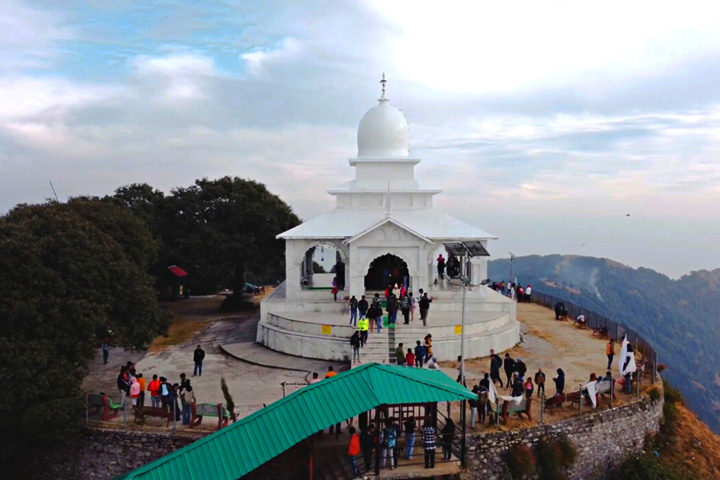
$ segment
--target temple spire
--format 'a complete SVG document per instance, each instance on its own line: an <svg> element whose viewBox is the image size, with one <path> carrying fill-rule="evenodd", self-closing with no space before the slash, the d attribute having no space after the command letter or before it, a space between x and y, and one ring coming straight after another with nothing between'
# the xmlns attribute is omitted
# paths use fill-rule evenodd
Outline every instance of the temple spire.
<svg viewBox="0 0 720 480"><path fill-rule="evenodd" d="M389 100L385 97L386 91L386 86L387 82L384 71L380 83L382 86L382 91L381 98L378 100L381 102Z"/></svg>

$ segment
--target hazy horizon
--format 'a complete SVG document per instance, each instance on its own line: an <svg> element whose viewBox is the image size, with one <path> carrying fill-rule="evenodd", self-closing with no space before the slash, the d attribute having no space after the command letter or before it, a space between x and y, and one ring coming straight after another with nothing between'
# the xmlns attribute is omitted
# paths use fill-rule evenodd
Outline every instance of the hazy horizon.
<svg viewBox="0 0 720 480"><path fill-rule="evenodd" d="M116 5L92 0L65 2L5 0L0 11L0 213L19 203L37 203L53 195L47 180L52 180L61 200L80 195L104 195L129 183L147 183L164 191L191 184L196 178L235 175L263 182L306 220L334 206L326 191L354 177L347 160L356 154L355 135L360 116L377 102L381 73L388 75L388 98L405 113L411 128L411 154L424 160L415 169L422 184L445 190L436 200L439 207L500 237L489 246L493 256L560 253L604 257L635 267L643 266L676 278L694 270L719 268L720 213L714 207L720 199L720 61L720 7L703 2L667 3L651 2L588 4L539 2L487 5L476 2L379 2L283 2L129 0Z"/></svg>

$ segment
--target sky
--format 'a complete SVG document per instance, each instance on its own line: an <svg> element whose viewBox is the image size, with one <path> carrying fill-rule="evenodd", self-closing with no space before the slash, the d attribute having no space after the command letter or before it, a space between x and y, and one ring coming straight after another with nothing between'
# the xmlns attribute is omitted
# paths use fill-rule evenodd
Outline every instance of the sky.
<svg viewBox="0 0 720 480"><path fill-rule="evenodd" d="M166 192L200 178L233 175L262 181L306 220L334 206L326 191L353 178L348 159L356 155L356 127L364 112L377 103L382 72L388 77L388 98L405 113L411 128L411 154L422 159L415 172L425 185L444 189L435 205L500 237L489 246L493 256L559 253L608 257L634 267L643 266L676 277L694 270L720 268L720 70L720 7L710 2L547 2L313 1L72 1L0 1L0 213L19 203L38 203L52 196L51 180L61 201L76 195L108 195L123 184L146 183Z"/></svg>

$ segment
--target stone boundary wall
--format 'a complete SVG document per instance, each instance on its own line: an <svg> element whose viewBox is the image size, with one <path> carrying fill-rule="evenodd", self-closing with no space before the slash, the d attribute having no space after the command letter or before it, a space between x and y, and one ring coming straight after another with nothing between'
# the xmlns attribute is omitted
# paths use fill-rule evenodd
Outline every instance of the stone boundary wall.
<svg viewBox="0 0 720 480"><path fill-rule="evenodd" d="M617 467L628 455L639 453L644 445L645 435L658 432L664 403L662 398L653 404L647 397L610 410L602 410L589 413L558 423L543 425L517 431L493 432L467 436L467 468L461 475L461 480L502 480L512 478L506 465L509 447L524 444L532 448L542 439L550 441L568 438L577 450L577 459L568 472L569 478L580 480L609 478L609 471Z"/></svg>
<svg viewBox="0 0 720 480"><path fill-rule="evenodd" d="M70 440L51 454L43 455L40 451L35 461L29 465L30 474L26 477L41 480L77 480L94 479L101 480L110 479L128 472L181 448L210 433L206 432L195 435L173 435L169 433L149 431L130 431L88 428L77 438Z"/></svg>

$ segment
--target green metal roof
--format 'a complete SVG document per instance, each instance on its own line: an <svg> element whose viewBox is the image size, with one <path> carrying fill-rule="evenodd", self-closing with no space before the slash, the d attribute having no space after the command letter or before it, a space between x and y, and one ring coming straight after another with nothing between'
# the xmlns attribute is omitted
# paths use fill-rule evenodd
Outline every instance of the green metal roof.
<svg viewBox="0 0 720 480"><path fill-rule="evenodd" d="M475 395L440 371L373 363L366 364L300 389L227 427L116 479L164 480L191 479L236 480L313 434L335 424L384 404L417 403L472 399Z"/></svg>

